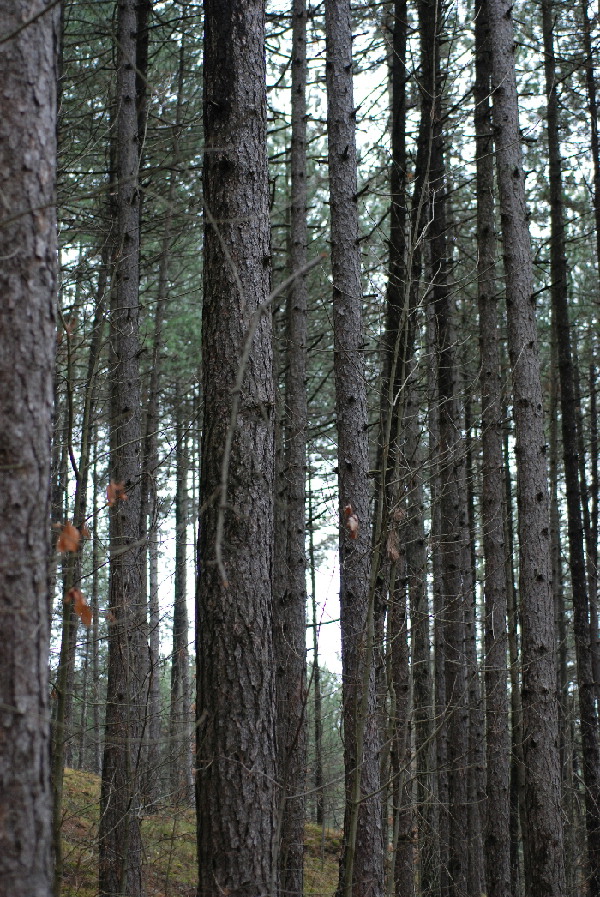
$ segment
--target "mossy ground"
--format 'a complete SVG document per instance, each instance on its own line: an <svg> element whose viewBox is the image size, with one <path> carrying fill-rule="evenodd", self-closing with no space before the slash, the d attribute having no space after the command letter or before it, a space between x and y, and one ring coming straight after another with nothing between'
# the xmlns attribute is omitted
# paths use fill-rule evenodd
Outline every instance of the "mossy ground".
<svg viewBox="0 0 600 897"><path fill-rule="evenodd" d="M195 823L193 810L168 807L153 815L145 816L143 823L143 837L145 848L145 876L147 897L195 897L197 879L196 862ZM99 778L89 773L68 769L65 773L63 825L63 846L64 866L63 897L97 897L97 840L98 826ZM326 829L324 835L319 827L308 823L306 827L305 854L305 897L332 897L337 883L340 834Z"/></svg>

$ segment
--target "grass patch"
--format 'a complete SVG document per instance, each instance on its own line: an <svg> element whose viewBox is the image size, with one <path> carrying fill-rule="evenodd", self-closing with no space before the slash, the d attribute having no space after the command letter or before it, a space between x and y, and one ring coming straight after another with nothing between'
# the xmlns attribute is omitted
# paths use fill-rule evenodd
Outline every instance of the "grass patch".
<svg viewBox="0 0 600 897"><path fill-rule="evenodd" d="M145 868L144 873L147 897L195 897L197 881L195 819L193 809L166 808L159 813L146 816L142 824L142 835L145 851ZM64 783L63 841L64 875L62 895L66 897L97 897L98 835L100 778L92 774L67 768ZM341 844L339 831L326 830L324 840L320 827L307 823L305 842L305 897L332 897L337 886L338 862Z"/></svg>

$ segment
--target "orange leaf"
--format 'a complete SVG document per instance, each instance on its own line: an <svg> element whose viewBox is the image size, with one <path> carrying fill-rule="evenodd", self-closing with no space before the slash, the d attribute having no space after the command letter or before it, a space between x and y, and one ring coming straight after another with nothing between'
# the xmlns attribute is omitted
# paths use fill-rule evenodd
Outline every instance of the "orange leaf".
<svg viewBox="0 0 600 897"><path fill-rule="evenodd" d="M112 480L107 488L107 499L109 507L115 506L119 500L125 501L128 497L125 491L124 483L117 483Z"/></svg>
<svg viewBox="0 0 600 897"><path fill-rule="evenodd" d="M81 537L85 539L87 539L91 538L91 534L87 524L84 523L80 528Z"/></svg>
<svg viewBox="0 0 600 897"><path fill-rule="evenodd" d="M87 603L83 594L79 588L71 587L65 596L64 600L65 604L74 603L74 611L85 625L88 626L92 623L92 609Z"/></svg>
<svg viewBox="0 0 600 897"><path fill-rule="evenodd" d="M80 533L72 523L67 522L63 526L57 542L57 550L60 552L74 552L78 549L80 538Z"/></svg>
<svg viewBox="0 0 600 897"><path fill-rule="evenodd" d="M92 610L90 606L85 602L81 607L79 615L82 622L85 626L90 626L92 622Z"/></svg>
<svg viewBox="0 0 600 897"><path fill-rule="evenodd" d="M359 524L358 517L354 512L351 504L347 504L344 509L344 513L346 518L346 525L351 539L356 539L358 534Z"/></svg>

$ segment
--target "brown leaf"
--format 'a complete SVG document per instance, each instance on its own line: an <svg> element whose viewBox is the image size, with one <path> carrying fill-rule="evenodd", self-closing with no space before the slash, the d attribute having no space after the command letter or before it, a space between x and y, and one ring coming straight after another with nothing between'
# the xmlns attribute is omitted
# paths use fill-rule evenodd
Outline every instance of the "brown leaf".
<svg viewBox="0 0 600 897"><path fill-rule="evenodd" d="M65 604L74 603L74 611L85 625L88 626L92 623L92 609L87 603L83 594L80 589L73 587L66 593L64 600Z"/></svg>
<svg viewBox="0 0 600 897"><path fill-rule="evenodd" d="M344 513L346 518L346 526L349 532L349 538L356 539L358 534L359 524L358 517L354 512L351 504L347 504L344 509Z"/></svg>
<svg viewBox="0 0 600 897"><path fill-rule="evenodd" d="M73 552L77 551L81 537L78 529L71 523L67 521L62 528L57 543L57 550L60 552Z"/></svg>
<svg viewBox="0 0 600 897"><path fill-rule="evenodd" d="M85 601L80 608L79 615L82 622L85 626L90 626L92 623L92 610L90 606Z"/></svg>
<svg viewBox="0 0 600 897"><path fill-rule="evenodd" d="M108 506L111 507L115 506L120 500L125 501L128 497L126 492L124 483L117 483L112 480L107 488L107 496Z"/></svg>
<svg viewBox="0 0 600 897"><path fill-rule="evenodd" d="M87 524L84 523L80 528L81 537L84 539L89 539L91 538L91 534Z"/></svg>

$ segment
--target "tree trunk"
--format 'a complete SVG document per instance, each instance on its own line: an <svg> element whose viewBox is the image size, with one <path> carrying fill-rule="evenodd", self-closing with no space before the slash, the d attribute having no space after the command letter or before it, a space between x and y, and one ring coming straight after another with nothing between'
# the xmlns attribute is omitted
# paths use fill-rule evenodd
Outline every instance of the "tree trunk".
<svg viewBox="0 0 600 897"><path fill-rule="evenodd" d="M369 520L369 463L361 301L362 293L358 233L356 141L353 95L351 17L349 0L326 0L326 38L327 122L331 223L333 291L334 362L338 448L340 571L340 607L342 642L345 793L344 839L338 889L339 897L379 897L383 892L384 872L379 765L379 737L376 712L375 675L373 657L373 597L370 591L371 547Z"/></svg>
<svg viewBox="0 0 600 897"><path fill-rule="evenodd" d="M532 261L524 189L524 177L521 154L514 58L514 38L511 6L507 0L488 0L493 70L493 104L506 285L509 351L511 362L516 443L519 528L523 679L522 690L525 787L531 880L531 897L558 897L564 893L565 884L560 799L560 775L558 745L558 716L554 654L555 643L550 575L549 518L545 435L534 300L532 293Z"/></svg>
<svg viewBox="0 0 600 897"><path fill-rule="evenodd" d="M557 343L560 390L563 457L566 491L568 533L573 604L573 616L581 729L590 897L600 896L600 761L595 700L595 690L590 639L589 608L585 564L577 436L577 411L567 296L567 267L562 196L562 164L559 139L558 100L556 89L556 69L554 53L554 12L552 0L542 0L545 81L546 85L551 229L550 251L551 257L551 290L552 311Z"/></svg>
<svg viewBox="0 0 600 897"><path fill-rule="evenodd" d="M145 797L151 803L159 798L160 784L161 703L160 684L160 612L158 590L158 518L156 475L159 464L158 436L160 408L160 390L162 373L161 354L164 321L167 308L169 289L169 271L177 170L180 153L179 147L183 99L184 47L182 43L179 55L176 118L173 128L172 151L172 168L170 172L164 228L162 235L155 311L152 356L147 396L142 468L141 497L141 536L147 535L148 571L148 601L150 668L149 713L147 732L147 777L145 785ZM146 92L140 91L138 82L138 134L143 135L146 114L144 108ZM147 53L148 37L146 28L145 41L138 38L137 55Z"/></svg>
<svg viewBox="0 0 600 897"><path fill-rule="evenodd" d="M51 812L48 679L49 613L51 576L49 527L50 513L50 454L56 327L57 246L55 208L56 150L56 72L57 9L47 9L45 3L2 0L0 7L0 33L6 37L2 48L3 104L0 126L0 168L3 178L0 282L2 299L0 315L0 581L2 663L0 677L2 809L0 825L0 888L12 897L47 897L51 891Z"/></svg>
<svg viewBox="0 0 600 897"><path fill-rule="evenodd" d="M283 893L303 897L303 872L307 736L306 715L306 589L305 514L307 421L306 364L308 291L305 278L308 239L306 213L307 203L306 164L306 87L307 71L306 48L306 0L295 0L292 4L291 168L290 272L293 279L288 292L286 315L285 437L284 460L286 527L285 584L281 595L275 598L275 647L277 654L278 743L280 795L280 886Z"/></svg>
<svg viewBox="0 0 600 897"><path fill-rule="evenodd" d="M185 413L186 406L179 382L175 389L176 447L176 476L175 531L176 544L173 621L173 641L171 671L170 732L170 802L174 805L191 805L194 793L192 767L190 714L191 710L189 660L189 629L187 605L187 548L188 496L187 481L189 466Z"/></svg>
<svg viewBox="0 0 600 897"><path fill-rule="evenodd" d="M56 679L56 700L52 752L54 885L55 897L60 894L63 871L62 852L63 781L65 765L72 765L71 753L66 750L72 735L72 716L78 625L79 620L74 610L73 602L63 600L72 588L80 588L82 576L82 555L84 544L83 537L76 551L68 555L64 562L64 576L61 643ZM103 258L98 281L98 288L88 358L84 403L81 422L81 438L78 464L75 468L76 478L73 517L73 524L81 534L86 523L87 498L92 440L94 403L97 391L97 376L106 314L107 259ZM73 386L69 375L67 400L69 424L69 447L71 444L74 412L73 403ZM65 336L69 357L72 350L70 343L72 335L67 332Z"/></svg>
<svg viewBox="0 0 600 897"><path fill-rule="evenodd" d="M485 566L485 659L487 804L485 838L487 897L511 897L510 836L510 762L511 748L508 714L507 671L508 650L507 627L507 558L504 534L504 477L502 447L502 405L496 276L495 271L496 246L494 200L493 144L490 101L491 69L489 25L484 1L480 0L475 7L476 75L474 88L477 153L477 211L478 289L483 470L481 523Z"/></svg>
<svg viewBox="0 0 600 897"><path fill-rule="evenodd" d="M324 787L322 731L323 733L322 711L321 674L318 647L318 639L319 625L317 621L316 582L316 568L314 542L313 503L310 472L309 471L308 492L308 521L309 543L309 560L311 583L312 622L313 638L313 662L311 676L314 695L314 737L315 747L314 770L315 810L315 821L317 825L321 826L324 834L325 817L324 812Z"/></svg>
<svg viewBox="0 0 600 897"><path fill-rule="evenodd" d="M464 836L468 829L468 806L467 783L464 767L468 738L468 717L464 644L465 594L463 575L463 550L467 537L466 502L461 500L460 484L464 482L464 453L460 438L452 305L448 281L450 263L447 250L446 183L442 137L442 79L440 56L443 5L437 0L420 0L418 7L421 40L422 118L429 150L429 165L427 175L428 230L432 286L431 292L437 372L437 398L439 405L439 458L442 585L443 589L446 693L445 710L448 720L447 752L449 831L449 849L448 868L449 894L453 897L467 897L468 852L464 848Z"/></svg>
<svg viewBox="0 0 600 897"><path fill-rule="evenodd" d="M110 511L110 570L108 624L108 678L99 839L99 892L104 897L143 895L141 834L140 830L141 748L147 710L148 670L146 607L140 571L145 558L140 529L141 415L139 365L139 162L136 105L136 44L138 4L133 0L119 0L117 11L117 110L115 140L116 176L116 235L110 321L111 354L110 483L107 494Z"/></svg>
<svg viewBox="0 0 600 897"><path fill-rule="evenodd" d="M274 415L271 315L269 305L270 258L266 136L266 104L263 0L205 0L204 105L205 145L203 181L205 212L204 291L202 333L204 405L200 496L199 576L197 586L197 762L196 791L198 826L199 897L220 897L225 892L248 897L277 894L275 691L273 659L271 570L273 555Z"/></svg>

